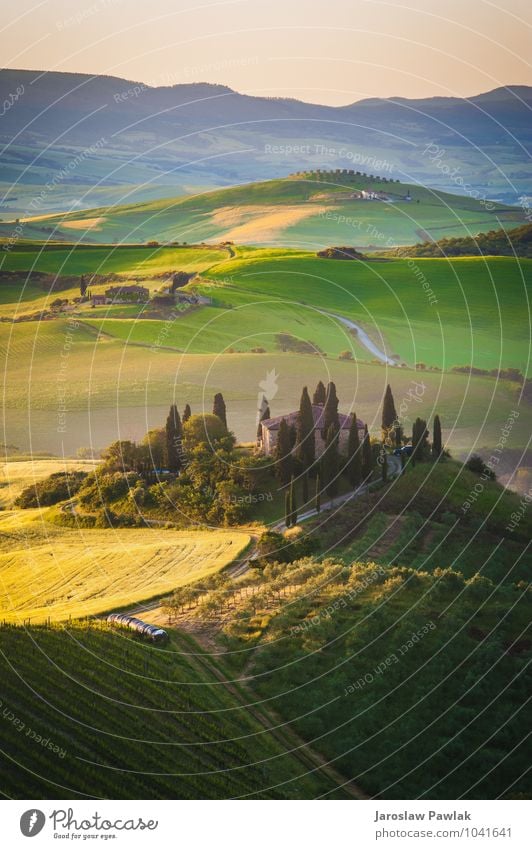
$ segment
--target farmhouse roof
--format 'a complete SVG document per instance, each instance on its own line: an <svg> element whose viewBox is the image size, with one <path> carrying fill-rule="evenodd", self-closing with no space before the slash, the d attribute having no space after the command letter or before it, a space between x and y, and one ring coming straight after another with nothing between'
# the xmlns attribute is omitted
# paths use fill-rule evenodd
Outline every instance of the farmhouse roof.
<svg viewBox="0 0 532 849"><path fill-rule="evenodd" d="M143 293L149 291L146 287L141 286L133 284L128 285L123 285L113 286L106 290L109 292L132 293Z"/></svg>
<svg viewBox="0 0 532 849"><path fill-rule="evenodd" d="M264 420L261 423L268 431L275 431L279 429L281 421L284 419L289 426L297 424L299 412L295 411L287 414L274 417ZM321 428L324 423L324 407L320 405L312 405L312 411L315 429ZM353 414L348 414L338 413L340 430L349 429L351 426ZM357 423L359 429L364 429L364 423L358 418Z"/></svg>

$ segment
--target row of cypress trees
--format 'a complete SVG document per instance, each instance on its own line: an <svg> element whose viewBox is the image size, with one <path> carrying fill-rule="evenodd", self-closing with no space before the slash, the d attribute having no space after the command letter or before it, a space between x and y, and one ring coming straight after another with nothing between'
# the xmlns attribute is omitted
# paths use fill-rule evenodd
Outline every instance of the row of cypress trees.
<svg viewBox="0 0 532 849"><path fill-rule="evenodd" d="M275 453L276 473L282 485L288 485L295 471L301 473L304 477L320 475L324 488L331 497L337 494L340 474L345 473L353 487L360 485L365 478L369 476L373 467L373 458L367 426L361 445L356 414L352 417L347 446L347 458L341 460L339 452L339 442L340 424L338 410L338 398L334 382L330 382L326 388L320 380L317 386L311 402L307 386L303 387L296 426L288 424L286 419L281 419ZM320 420L321 435L325 444L321 457L317 460L315 452L315 432L313 406L320 406L323 410Z"/></svg>
<svg viewBox="0 0 532 849"><path fill-rule="evenodd" d="M340 427L336 386L332 381L326 387L320 380L311 401L307 386L303 387L296 425L289 425L286 419L281 420L275 452L276 473L282 485L290 487L286 494L286 514L288 527L296 522L292 518L297 515L294 490L294 472L303 476L303 502L308 503L308 475L316 478L330 497L337 495L341 473L346 475L352 488L356 488L371 475L374 464L374 456L367 426L364 427L364 438L360 440L356 414L353 414L348 437L346 458L341 458L339 452L339 439ZM391 388L388 384L383 399L382 420L381 477L386 482L388 471L388 463L384 445L389 443L401 446L404 438L403 429L398 418ZM414 423L412 437L412 463L427 459L430 453L434 459L439 459L443 453L441 423L437 414L433 422L433 439L430 448L428 442L429 433L425 419L417 418ZM322 407L321 433L325 446L320 459L315 457L315 446L313 405ZM316 497L316 506L319 510L319 495L317 490ZM262 418L270 418L270 410L267 406L267 415Z"/></svg>

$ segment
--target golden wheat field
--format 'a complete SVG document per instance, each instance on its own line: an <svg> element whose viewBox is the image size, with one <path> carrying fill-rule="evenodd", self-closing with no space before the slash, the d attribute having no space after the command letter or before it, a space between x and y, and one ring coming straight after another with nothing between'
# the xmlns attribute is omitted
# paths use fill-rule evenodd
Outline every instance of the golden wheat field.
<svg viewBox="0 0 532 849"><path fill-rule="evenodd" d="M241 553L250 541L249 535L241 532L184 532L158 529L76 530L46 526L39 510L5 511L1 514L0 531L3 538L3 550L0 554L0 620L14 623L56 621L93 615L140 602L168 592L181 585L207 577L226 566ZM11 537L11 543L6 551L7 537Z"/></svg>

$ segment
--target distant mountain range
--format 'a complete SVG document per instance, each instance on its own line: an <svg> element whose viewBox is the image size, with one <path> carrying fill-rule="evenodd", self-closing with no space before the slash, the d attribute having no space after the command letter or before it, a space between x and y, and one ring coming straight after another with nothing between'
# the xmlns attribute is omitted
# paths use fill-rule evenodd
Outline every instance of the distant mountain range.
<svg viewBox="0 0 532 849"><path fill-rule="evenodd" d="M114 77L7 69L0 71L0 139L3 149L0 171L1 184L16 183L18 191L11 190L0 211L21 210L35 192L34 188L55 181L41 201L40 211L68 206L87 207L126 199L139 200L200 189L274 177L309 168L349 168L451 191L517 204L521 196L532 195L532 120L532 87L520 86L502 88L467 99L438 97L419 100L401 98L369 99L338 108L290 99L255 97L238 93L224 86L201 83L156 88Z"/></svg>

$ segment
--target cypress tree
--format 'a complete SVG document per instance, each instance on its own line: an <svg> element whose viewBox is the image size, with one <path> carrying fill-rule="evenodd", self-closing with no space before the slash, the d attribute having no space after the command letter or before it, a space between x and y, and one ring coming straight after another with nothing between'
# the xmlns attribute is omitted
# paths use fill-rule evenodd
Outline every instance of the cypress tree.
<svg viewBox="0 0 532 849"><path fill-rule="evenodd" d="M304 505L308 504L309 497L308 478L308 474L305 470L302 477L302 500Z"/></svg>
<svg viewBox="0 0 532 849"><path fill-rule="evenodd" d="M291 424L288 428L289 438L291 451L295 448L297 441L297 432L295 424Z"/></svg>
<svg viewBox="0 0 532 849"><path fill-rule="evenodd" d="M325 490L332 500L338 493L339 479L338 430L331 423L327 431L324 455L325 483Z"/></svg>
<svg viewBox="0 0 532 849"><path fill-rule="evenodd" d="M353 488L359 486L362 480L362 453L358 429L356 413L353 413L353 415L348 437L347 458L346 470L349 481Z"/></svg>
<svg viewBox="0 0 532 849"><path fill-rule="evenodd" d="M291 526L295 526L297 523L297 502L293 475L290 482L289 499L290 497L290 510Z"/></svg>
<svg viewBox="0 0 532 849"><path fill-rule="evenodd" d="M403 434L401 426L397 424L394 431L395 445L398 448L400 448L402 444L402 438Z"/></svg>
<svg viewBox="0 0 532 849"><path fill-rule="evenodd" d="M222 421L227 429L226 407L222 393L216 393L214 397L213 410L213 414L217 416Z"/></svg>
<svg viewBox="0 0 532 849"><path fill-rule="evenodd" d="M387 481L388 470L388 466L387 455L383 446L381 454L381 473L382 481L385 482Z"/></svg>
<svg viewBox="0 0 532 849"><path fill-rule="evenodd" d="M395 407L394 400L390 385L388 384L384 395L382 413L382 437L384 442L389 439L391 430L398 426L397 414Z"/></svg>
<svg viewBox="0 0 532 849"><path fill-rule="evenodd" d="M288 529L291 525L291 503L290 494L289 490L286 490L285 495L285 524Z"/></svg>
<svg viewBox="0 0 532 849"><path fill-rule="evenodd" d="M297 451L296 455L301 464L303 470L306 471L315 463L315 448L314 421L312 407L307 387L305 386L302 391L299 410L297 428Z"/></svg>
<svg viewBox="0 0 532 849"><path fill-rule="evenodd" d="M182 425L177 407L174 403L170 409L166 422L166 458L168 470L174 473L178 473L182 465Z"/></svg>
<svg viewBox="0 0 532 849"><path fill-rule="evenodd" d="M270 418L271 414L269 405L265 396L263 396L261 407L259 414L259 420L257 428L257 440L260 440L262 437L262 422Z"/></svg>
<svg viewBox="0 0 532 849"><path fill-rule="evenodd" d="M187 403L185 406L182 418L182 423L184 424L190 418L192 414L190 405Z"/></svg>
<svg viewBox="0 0 532 849"><path fill-rule="evenodd" d="M425 459L426 451L426 446L428 434L426 421L418 417L414 422L412 436L412 443L413 449L412 453L413 465L418 461L422 461Z"/></svg>
<svg viewBox="0 0 532 849"><path fill-rule="evenodd" d="M315 508L317 513L319 514L321 509L321 480L319 472L316 477L315 496Z"/></svg>
<svg viewBox="0 0 532 849"><path fill-rule="evenodd" d="M433 427L433 433L432 454L434 459L439 459L442 453L442 435L440 417L436 414L434 418Z"/></svg>
<svg viewBox="0 0 532 849"><path fill-rule="evenodd" d="M362 449L362 476L365 481L371 474L373 467L373 457L370 439L367 426L365 424L365 430Z"/></svg>
<svg viewBox="0 0 532 849"><path fill-rule="evenodd" d="M291 452L292 448L289 428L287 424L286 419L282 419L280 423L277 442L274 453L276 474L282 486L288 484L292 475L293 465L293 461Z"/></svg>
<svg viewBox="0 0 532 849"><path fill-rule="evenodd" d="M325 405L326 397L326 390L324 385L321 379L318 383L313 395L313 404L323 406Z"/></svg>
<svg viewBox="0 0 532 849"><path fill-rule="evenodd" d="M339 431L338 403L339 403L334 382L330 382L327 387L327 395L324 408L323 425L323 431L324 437L326 440L328 431L332 424L336 431Z"/></svg>

